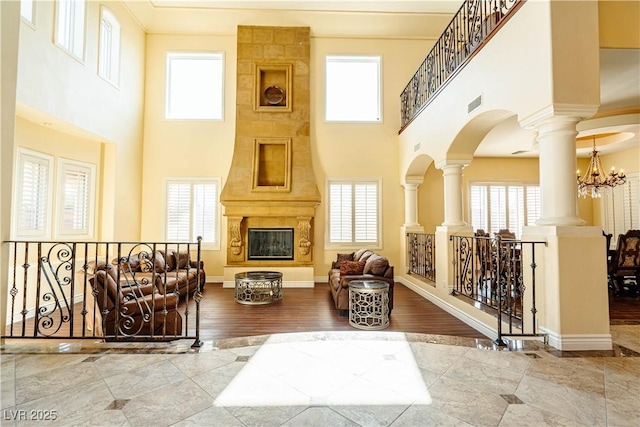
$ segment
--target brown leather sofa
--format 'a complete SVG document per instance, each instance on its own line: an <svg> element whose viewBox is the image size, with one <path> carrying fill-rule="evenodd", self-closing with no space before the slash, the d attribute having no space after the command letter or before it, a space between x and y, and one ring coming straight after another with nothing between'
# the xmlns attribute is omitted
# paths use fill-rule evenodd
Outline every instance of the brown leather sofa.
<svg viewBox="0 0 640 427"><path fill-rule="evenodd" d="M381 280L389 283L389 316L393 308L394 267L389 265L388 259L379 255L368 249L361 249L355 252L337 255L337 259L332 263L332 267L328 273L328 282L335 305L342 315L347 315L349 307L349 293L348 291L349 283L354 280Z"/></svg>
<svg viewBox="0 0 640 427"><path fill-rule="evenodd" d="M118 273L112 264L104 264L96 270L94 277L90 278L90 283L95 292L95 299L103 318L97 322L107 340L117 338L131 338L135 336L151 336L169 339L173 336L182 336L182 317L177 308L179 298L177 294L163 294L157 291L153 283L122 283L117 286Z"/></svg>
<svg viewBox="0 0 640 427"><path fill-rule="evenodd" d="M120 266L120 282L126 285L140 285L144 286L154 282L159 293L172 293L178 294L180 298L193 294L199 286L202 291L206 278L203 261L198 264L191 259L187 251L182 252L158 250L154 253L144 251L124 256L112 263Z"/></svg>

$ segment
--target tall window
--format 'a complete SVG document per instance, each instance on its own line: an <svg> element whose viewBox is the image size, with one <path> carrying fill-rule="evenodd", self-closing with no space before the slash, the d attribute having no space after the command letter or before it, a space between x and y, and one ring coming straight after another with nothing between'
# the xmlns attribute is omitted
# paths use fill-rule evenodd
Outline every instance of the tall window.
<svg viewBox="0 0 640 427"><path fill-rule="evenodd" d="M56 17L55 42L76 57L80 59L84 58L84 34L85 12L85 0L57 0Z"/></svg>
<svg viewBox="0 0 640 427"><path fill-rule="evenodd" d="M34 0L21 0L20 7L20 13L22 18L31 24L34 24L34 15L35 17L34 10Z"/></svg>
<svg viewBox="0 0 640 427"><path fill-rule="evenodd" d="M119 81L120 49L120 25L113 13L103 6L101 9L100 34L99 65L99 75L116 86Z"/></svg>
<svg viewBox="0 0 640 427"><path fill-rule="evenodd" d="M627 175L627 181L624 185L616 186L609 190L604 192L601 205L602 209L603 225L605 232L613 234L612 243L612 248L616 248L618 235L622 234L631 229L640 229L640 174L636 174Z"/></svg>
<svg viewBox="0 0 640 427"><path fill-rule="evenodd" d="M369 180L365 181L353 181L329 180L328 185L329 202L328 207L328 239L327 246L352 246L365 245L369 247L379 247L381 243L380 231L380 181Z"/></svg>
<svg viewBox="0 0 640 427"><path fill-rule="evenodd" d="M14 196L14 230L15 238L35 239L51 237L51 210L53 175L53 158L45 154L19 149L17 154L16 185Z"/></svg>
<svg viewBox="0 0 640 427"><path fill-rule="evenodd" d="M70 235L89 238L93 237L94 211L95 165L60 158L59 165L58 211L58 233L65 236Z"/></svg>
<svg viewBox="0 0 640 427"><path fill-rule="evenodd" d="M220 244L219 233L219 199L220 179L204 179L200 180L182 179L168 179L166 183L166 240L174 242L194 242L198 236L202 236L202 243L218 249Z"/></svg>
<svg viewBox="0 0 640 427"><path fill-rule="evenodd" d="M491 234L495 233L502 229L508 229L516 234L517 239L521 236L523 226L534 224L541 214L540 191L539 186L535 185L511 184L473 184L470 188L470 208L471 220L474 230L482 229Z"/></svg>
<svg viewBox="0 0 640 427"><path fill-rule="evenodd" d="M167 53L167 69L165 119L198 119L219 120L223 119L223 53Z"/></svg>
<svg viewBox="0 0 640 427"><path fill-rule="evenodd" d="M327 56L325 75L326 82L325 117L327 121L348 122L381 122L382 118L381 97L381 56Z"/></svg>

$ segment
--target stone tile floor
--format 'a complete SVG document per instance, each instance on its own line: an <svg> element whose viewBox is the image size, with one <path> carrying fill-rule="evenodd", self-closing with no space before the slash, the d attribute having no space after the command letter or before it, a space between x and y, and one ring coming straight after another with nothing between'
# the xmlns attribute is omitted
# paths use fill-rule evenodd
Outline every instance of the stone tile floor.
<svg viewBox="0 0 640 427"><path fill-rule="evenodd" d="M1 353L2 425L149 426L404 426L547 426L640 426L640 325L613 325L611 329L616 347L611 352L560 352L536 342L512 342L513 348L498 351L489 340L389 332L324 332L287 334L206 342L199 350L190 349L191 341L167 343L103 343L97 342L5 343Z"/></svg>

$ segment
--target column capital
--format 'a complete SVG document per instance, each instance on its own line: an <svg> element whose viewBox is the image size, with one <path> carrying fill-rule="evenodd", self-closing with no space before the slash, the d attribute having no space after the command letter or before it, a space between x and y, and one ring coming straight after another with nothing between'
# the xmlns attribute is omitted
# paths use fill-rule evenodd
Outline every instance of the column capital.
<svg viewBox="0 0 640 427"><path fill-rule="evenodd" d="M471 159L444 159L435 163L436 168L442 170L449 169L449 170L457 168L460 170L467 166L471 163Z"/></svg>
<svg viewBox="0 0 640 427"><path fill-rule="evenodd" d="M539 110L538 111L519 121L520 125L524 128L533 129L538 129L539 125L546 122L564 118L579 121L592 116L597 112L599 105L565 104L556 103L558 104L552 104Z"/></svg>
<svg viewBox="0 0 640 427"><path fill-rule="evenodd" d="M417 186L421 185L424 181L424 176L406 176L402 185L405 188L413 186Z"/></svg>

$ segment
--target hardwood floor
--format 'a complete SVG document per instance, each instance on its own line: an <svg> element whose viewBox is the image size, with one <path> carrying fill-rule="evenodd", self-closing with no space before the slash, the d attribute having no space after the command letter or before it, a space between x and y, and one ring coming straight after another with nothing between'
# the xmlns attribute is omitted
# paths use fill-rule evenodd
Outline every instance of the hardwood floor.
<svg viewBox="0 0 640 427"><path fill-rule="evenodd" d="M221 283L210 283L205 286L204 297L201 302L201 340L208 340L292 332L333 331L353 331L346 316L340 316L334 305L327 283L317 283L314 288L284 288L282 300L273 304L254 306L243 305L234 302L234 288L223 288ZM401 284L396 282L394 293L394 307L389 328L384 331L447 335L476 338L487 338L477 331ZM640 324L640 295L631 293L614 296L610 293L609 298L610 318L611 324ZM74 337L81 337L83 329L81 312L83 304L77 303L74 307ZM195 336L195 304L192 300L189 307L189 336ZM26 336L32 336L34 329L33 317L24 324ZM14 325L13 336L21 336L23 324L19 322ZM68 326L64 325L54 336L69 336ZM12 335L9 326L6 333Z"/></svg>
<svg viewBox="0 0 640 427"><path fill-rule="evenodd" d="M610 292L609 297L609 309L610 323L613 324L627 323L636 324L640 324L640 294L633 292L628 293L622 293L618 296L614 296Z"/></svg>
<svg viewBox="0 0 640 427"><path fill-rule="evenodd" d="M273 304L256 306L243 305L234 302L234 288L223 288L221 284L208 283L205 288L204 297L201 303L201 338L206 340L277 333L321 331L347 331L356 330L349 325L348 317L340 316L335 308L327 284L317 282L314 288L284 288L283 299ZM394 307L391 317L390 327L384 331L390 331L448 335L476 338L488 338L477 331L401 284L396 282L394 293ZM640 323L640 299L637 295L610 296L610 316L612 324L623 323Z"/></svg>
<svg viewBox="0 0 640 427"><path fill-rule="evenodd" d="M272 304L251 306L239 304L234 301L234 288L223 288L221 284L210 284L205 285L204 297L201 303L201 339L206 340L277 333L321 331L351 331L356 330L349 325L348 317L340 316L335 307L327 284L317 283L314 288L283 288L283 300ZM401 284L396 282L394 293L394 308L392 312L390 326L385 331L411 332L418 333L448 335L476 338L488 338L477 331Z"/></svg>

